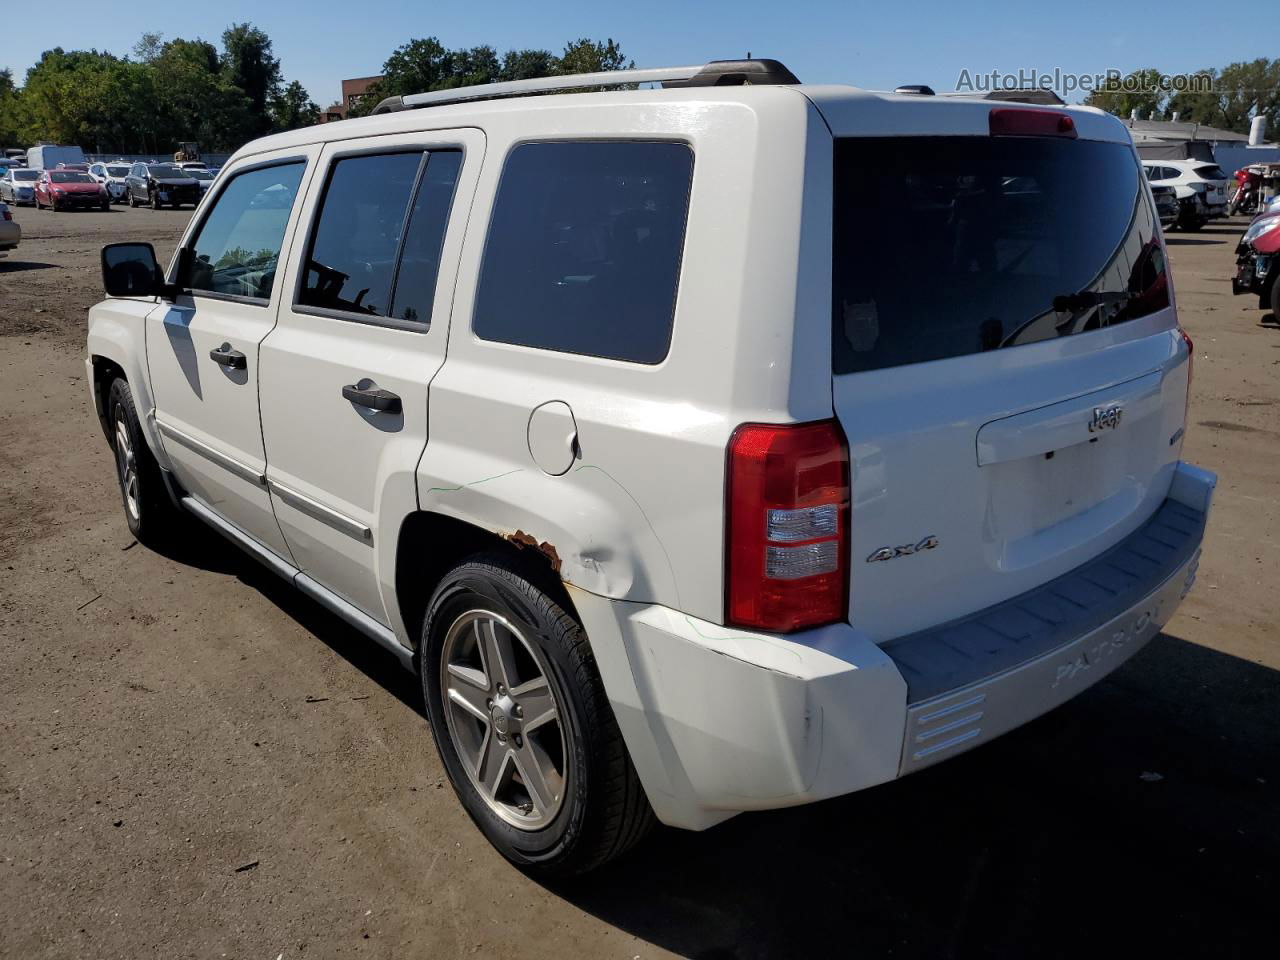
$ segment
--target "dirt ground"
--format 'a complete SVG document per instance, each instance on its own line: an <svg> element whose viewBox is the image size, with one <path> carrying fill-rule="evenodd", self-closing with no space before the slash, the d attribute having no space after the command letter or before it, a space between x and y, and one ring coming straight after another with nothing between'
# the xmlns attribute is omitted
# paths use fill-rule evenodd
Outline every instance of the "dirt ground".
<svg viewBox="0 0 1280 960"><path fill-rule="evenodd" d="M703 835L662 830L637 852L585 881L550 888L527 879L493 852L457 804L431 745L416 682L379 649L216 538L198 530L168 556L135 545L124 522L108 449L89 407L82 360L85 309L99 298L98 246L112 239L151 239L166 257L189 214L115 208L109 214L18 211L25 242L0 267L0 956L8 958L522 957L650 958L672 954L714 960L793 956L1273 956L1280 856L1280 595L1271 576L1280 524L1280 325L1229 289L1239 222L1169 239L1182 319L1197 344L1186 457L1221 474L1197 586L1165 633L1116 675L1052 714L975 752L900 782L811 807L740 817Z"/></svg>

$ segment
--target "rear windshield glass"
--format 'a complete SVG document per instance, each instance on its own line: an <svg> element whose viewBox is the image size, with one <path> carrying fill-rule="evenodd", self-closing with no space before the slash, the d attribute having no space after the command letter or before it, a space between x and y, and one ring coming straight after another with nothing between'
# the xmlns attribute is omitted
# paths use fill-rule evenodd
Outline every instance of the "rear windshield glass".
<svg viewBox="0 0 1280 960"><path fill-rule="evenodd" d="M835 147L833 267L833 358L835 373L856 372L965 355L1089 331L1144 315L1168 305L1167 285L1156 220L1140 184L1138 168L1127 145L1091 141L1028 137L840 138Z"/></svg>
<svg viewBox="0 0 1280 960"><path fill-rule="evenodd" d="M1195 167L1195 173L1204 179L1209 180L1223 180L1228 179L1227 175L1219 166L1213 165Z"/></svg>

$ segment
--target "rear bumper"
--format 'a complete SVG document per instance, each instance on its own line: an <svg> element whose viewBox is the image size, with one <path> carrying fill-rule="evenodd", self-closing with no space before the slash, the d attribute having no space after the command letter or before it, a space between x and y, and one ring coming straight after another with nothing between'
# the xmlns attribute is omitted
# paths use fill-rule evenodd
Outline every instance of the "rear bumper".
<svg viewBox="0 0 1280 960"><path fill-rule="evenodd" d="M714 625L656 605L616 602L570 588L592 644L605 686L636 768L658 817L669 825L701 830L742 811L789 806L856 791L895 778L984 743L1054 708L1108 675L1159 632L1193 582L1215 475L1180 463L1166 501L1151 521L1109 551L1061 579L956 623L879 646L845 623L782 638Z"/></svg>

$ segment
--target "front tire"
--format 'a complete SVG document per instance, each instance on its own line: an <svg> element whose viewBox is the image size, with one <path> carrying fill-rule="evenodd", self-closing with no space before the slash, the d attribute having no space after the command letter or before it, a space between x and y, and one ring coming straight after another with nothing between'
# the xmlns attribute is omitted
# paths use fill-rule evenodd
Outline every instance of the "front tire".
<svg viewBox="0 0 1280 960"><path fill-rule="evenodd" d="M150 202L151 208L156 211L159 211L162 207L158 191L151 193Z"/></svg>
<svg viewBox="0 0 1280 960"><path fill-rule="evenodd" d="M443 578L429 605L421 642L421 677L433 738L453 786L466 811L497 850L522 869L548 877L582 874L625 852L643 837L653 822L652 812L625 748L582 627L511 558L491 554L461 564Z"/></svg>
<svg viewBox="0 0 1280 960"><path fill-rule="evenodd" d="M118 378L112 383L108 396L108 405L111 446L116 459L117 473L127 523L132 534L141 542L148 545L157 545L173 533L179 513L164 488L161 472L143 434L128 384L124 379Z"/></svg>

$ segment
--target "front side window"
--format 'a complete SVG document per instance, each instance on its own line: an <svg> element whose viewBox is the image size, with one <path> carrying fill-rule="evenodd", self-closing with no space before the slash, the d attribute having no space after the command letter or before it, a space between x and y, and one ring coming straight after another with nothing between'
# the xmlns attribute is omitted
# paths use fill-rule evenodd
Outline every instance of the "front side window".
<svg viewBox="0 0 1280 960"><path fill-rule="evenodd" d="M895 138L843 138L836 141L833 254L833 356L835 373L849 373L972 354L1082 333L1145 315L1168 305L1168 287L1156 220L1128 145L1051 137L899 137Z"/></svg>
<svg viewBox="0 0 1280 960"><path fill-rule="evenodd" d="M270 299L285 231L306 163L298 161L248 171L231 178L216 200L201 226L194 242L194 261L188 287L194 292L204 292L266 300Z"/></svg>
<svg viewBox="0 0 1280 960"><path fill-rule="evenodd" d="M516 147L508 157L495 200L478 287L473 328L482 339L554 351L651 364L664 360L670 343L692 176L693 152L682 142L530 142Z"/></svg>

